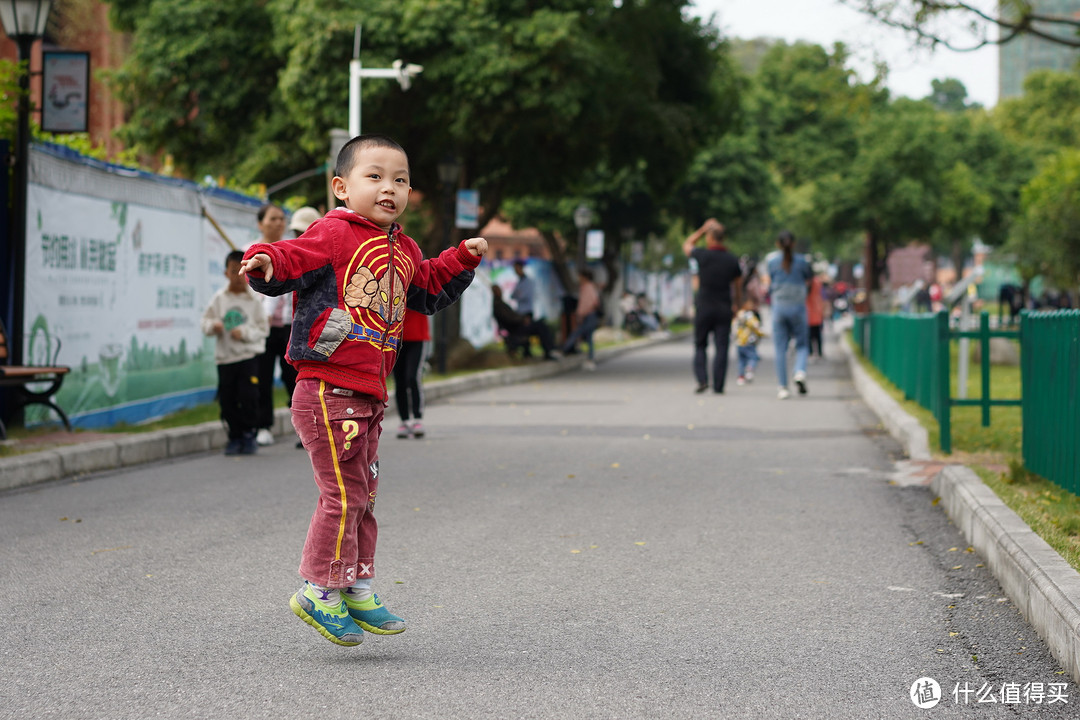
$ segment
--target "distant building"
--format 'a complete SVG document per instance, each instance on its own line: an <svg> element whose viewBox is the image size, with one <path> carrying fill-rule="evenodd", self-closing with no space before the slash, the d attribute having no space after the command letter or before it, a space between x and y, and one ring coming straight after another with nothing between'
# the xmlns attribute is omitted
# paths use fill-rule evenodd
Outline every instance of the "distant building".
<svg viewBox="0 0 1080 720"><path fill-rule="evenodd" d="M111 30L108 19L109 3L102 0L88 0L80 3L57 3L52 12L46 38L33 44L30 61L31 77L31 100L34 120L40 123L42 50L86 51L90 53L90 73L88 119L88 134L95 145L104 145L109 154L121 151L122 146L112 133L125 120L123 106L109 91L96 75L99 71L118 68L128 51L130 39L127 35ZM15 60L17 56L17 47L4 33L0 33L0 57Z"/></svg>
<svg viewBox="0 0 1080 720"><path fill-rule="evenodd" d="M480 231L479 235L487 239L489 246L489 260L500 261L527 260L531 258L550 260L551 256L544 239L539 230L534 228L516 229L501 219L497 218L492 220Z"/></svg>
<svg viewBox="0 0 1080 720"><path fill-rule="evenodd" d="M936 266L934 256L930 246L920 243L912 243L907 246L894 249L889 253L887 260L888 275L890 287L895 290L901 287L912 285L916 280L921 280L924 285L928 285L935 280Z"/></svg>
<svg viewBox="0 0 1080 720"><path fill-rule="evenodd" d="M1031 72L1040 69L1072 71L1080 58L1080 49L1045 40L1024 32L1011 40L999 46L999 100L1022 95L1024 78ZM1029 0L1035 13L1080 20L1080 0ZM1077 39L1075 28L1042 24L1040 28L1047 32Z"/></svg>

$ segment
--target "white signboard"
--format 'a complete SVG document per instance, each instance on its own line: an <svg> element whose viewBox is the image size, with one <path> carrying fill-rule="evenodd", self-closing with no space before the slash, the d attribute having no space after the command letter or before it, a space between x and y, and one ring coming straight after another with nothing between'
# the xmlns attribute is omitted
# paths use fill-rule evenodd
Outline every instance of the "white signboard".
<svg viewBox="0 0 1080 720"><path fill-rule="evenodd" d="M603 230L589 230L586 235L586 259L602 259L604 252L604 246L605 238Z"/></svg>
<svg viewBox="0 0 1080 720"><path fill-rule="evenodd" d="M224 260L230 248L200 212L205 200L195 185L162 181L148 175L117 173L63 156L34 153L27 200L26 285L23 317L27 358L46 363L59 346L56 363L72 367L55 399L77 426L89 427L138 422L212 399L216 382L212 339L203 336L199 321L211 295L224 285ZM247 206L233 202L215 205L213 212L227 234L242 248L255 234L257 201L247 200ZM48 416L48 410L33 405L26 409L28 423Z"/></svg>

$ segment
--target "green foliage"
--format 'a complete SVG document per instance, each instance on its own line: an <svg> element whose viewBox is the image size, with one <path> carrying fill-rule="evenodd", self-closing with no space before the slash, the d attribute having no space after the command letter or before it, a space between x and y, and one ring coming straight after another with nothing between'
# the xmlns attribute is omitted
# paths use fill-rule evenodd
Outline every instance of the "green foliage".
<svg viewBox="0 0 1080 720"><path fill-rule="evenodd" d="M964 111L970 107L967 102L968 92L962 81L952 78L945 79L935 79L931 81L932 92L926 99L938 109L947 112L956 113Z"/></svg>
<svg viewBox="0 0 1080 720"><path fill-rule="evenodd" d="M772 207L779 197L780 189L757 134L731 134L724 136L700 151L687 172L685 183L673 208L695 228L708 217L716 217L725 225L737 251L764 254L772 243L768 238L777 228L772 215Z"/></svg>
<svg viewBox="0 0 1080 720"><path fill-rule="evenodd" d="M25 69L25 65L6 59L0 59L0 138L14 142L16 133L18 100L21 93L18 82L20 73Z"/></svg>
<svg viewBox="0 0 1080 720"><path fill-rule="evenodd" d="M265 1L249 0L221 3L210 0L152 0L140 7L122 2L114 7L114 15L134 29L134 41L123 66L106 79L130 111L129 118L119 133L125 143L153 154L160 152L172 153L180 169L190 175L223 174L235 165L245 150L240 129L252 127L269 111L281 61Z"/></svg>
<svg viewBox="0 0 1080 720"><path fill-rule="evenodd" d="M1060 288L1075 288L1080 278L1080 149L1070 148L1061 151L1048 160L1037 175L1023 188L1021 213L1013 235L1011 247L1023 256L1023 264L1045 275Z"/></svg>
<svg viewBox="0 0 1080 720"><path fill-rule="evenodd" d="M830 53L820 46L803 43L792 45L778 43L767 52L756 75L746 106L747 116L760 134L774 166L785 184L797 186L848 166L858 152L857 129L874 111L884 106L887 95L878 78L868 84L859 83L854 71L847 66L848 52L842 44L835 45Z"/></svg>
<svg viewBox="0 0 1080 720"><path fill-rule="evenodd" d="M1030 147L1038 156L1052 154L1062 147L1080 147L1080 73L1039 70L1033 72L1025 78L1023 96L1002 100L994 110L994 118L1003 133L1013 144Z"/></svg>

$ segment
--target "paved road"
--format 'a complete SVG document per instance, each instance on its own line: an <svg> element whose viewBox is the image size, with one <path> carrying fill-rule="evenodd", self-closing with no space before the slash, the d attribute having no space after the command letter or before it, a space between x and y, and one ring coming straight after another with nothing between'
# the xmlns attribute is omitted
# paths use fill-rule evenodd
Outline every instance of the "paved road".
<svg viewBox="0 0 1080 720"><path fill-rule="evenodd" d="M924 488L890 484L899 449L860 402L840 362L812 365L810 396L777 402L768 363L755 384L720 395L693 395L688 342L676 342L621 356L590 373L579 371L538 382L460 395L428 409L426 440L383 439L378 592L410 625L408 632L345 649L328 643L289 612L288 597L300 585L294 570L315 495L305 454L284 441L252 458L205 456L0 495L0 586L9 604L0 625L0 718L266 717L479 718L1076 718L1080 695ZM1066 683L1063 702L977 703L1013 683ZM934 710L918 710L908 696L911 684L924 675L938 680L945 697Z"/></svg>

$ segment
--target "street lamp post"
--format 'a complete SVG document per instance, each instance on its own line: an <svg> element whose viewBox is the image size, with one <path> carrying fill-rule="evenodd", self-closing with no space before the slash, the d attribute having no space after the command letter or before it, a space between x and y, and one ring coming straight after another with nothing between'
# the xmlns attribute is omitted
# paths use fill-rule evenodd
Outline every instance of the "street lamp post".
<svg viewBox="0 0 1080 720"><path fill-rule="evenodd" d="M22 364L23 353L26 239L27 222L28 148L30 137L30 104L29 97L30 83L29 62L33 43L44 35L47 20L53 0L0 0L0 20L6 33L17 45L19 62L27 62L26 72L20 72L18 108L11 223L11 272L13 276L11 354L13 364Z"/></svg>
<svg viewBox="0 0 1080 720"><path fill-rule="evenodd" d="M354 56L350 63L350 80L349 129L350 137L355 137L361 135L362 121L362 101L361 88L362 78L377 78L396 79L403 90L408 90L414 77L423 71L423 67L417 64L405 63L399 59L394 61L391 68L364 68L360 59L361 26L357 24L354 36Z"/></svg>
<svg viewBox="0 0 1080 720"><path fill-rule="evenodd" d="M586 266L586 232L592 221L592 212L588 206L581 204L575 210L573 216L574 222L578 231L577 264L576 271L579 272Z"/></svg>
<svg viewBox="0 0 1080 720"><path fill-rule="evenodd" d="M444 220L444 235L443 250L451 246L453 224L455 212L455 193L460 174L460 164L453 155L448 154L439 163L437 169L439 181L443 191L445 205ZM448 342L448 315L449 309L443 309L439 314L438 347L438 373L445 375L447 368Z"/></svg>

